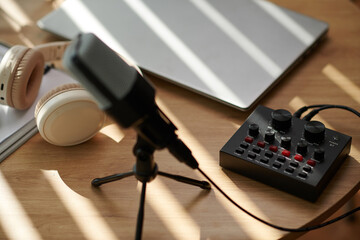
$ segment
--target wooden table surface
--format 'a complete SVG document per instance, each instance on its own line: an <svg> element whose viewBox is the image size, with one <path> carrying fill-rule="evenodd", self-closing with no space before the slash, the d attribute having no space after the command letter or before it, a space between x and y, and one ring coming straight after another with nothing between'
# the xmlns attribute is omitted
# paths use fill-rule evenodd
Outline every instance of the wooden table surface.
<svg viewBox="0 0 360 240"><path fill-rule="evenodd" d="M89 184L93 178L131 170L135 160L131 152L137 136L132 129L121 130L109 120L107 126L89 142L74 147L62 148L45 143L38 133L0 165L0 239L133 239L139 202L140 186L134 176L105 185L96 190ZM294 228L322 222L350 199L359 190L360 168L360 136L359 119L351 113L341 110L322 111L315 119L322 121L329 128L353 136L351 153L316 203L311 203L223 169L219 165L219 151L252 111L241 112L150 76L157 89L157 103L179 129L178 135L191 149L203 170L228 194L243 207L258 216L277 225ZM330 30L325 41L261 100L260 104L274 109L283 108L293 112L304 105L317 104L333 104L346 105L360 111L360 11L350 1L339 0L314 1L310 0L273 0L279 5L325 21L330 24ZM147 186L143 239L258 239L295 238L300 235L275 230L251 218L233 206L216 190L206 191L159 176ZM32 46L60 38L37 28L36 21L52 10L59 1L23 0L0 0L0 40L13 44ZM199 173L178 162L167 150L155 152L155 158L160 170L199 179L204 179Z"/></svg>

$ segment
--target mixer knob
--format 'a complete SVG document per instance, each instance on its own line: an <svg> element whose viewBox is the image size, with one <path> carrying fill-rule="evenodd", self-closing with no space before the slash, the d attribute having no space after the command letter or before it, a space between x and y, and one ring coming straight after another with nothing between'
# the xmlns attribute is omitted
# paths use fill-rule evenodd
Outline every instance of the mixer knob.
<svg viewBox="0 0 360 240"><path fill-rule="evenodd" d="M325 137L325 128L324 124L318 121L309 121L311 122L307 122L304 127L304 136L307 141L311 143L319 143L323 141Z"/></svg>
<svg viewBox="0 0 360 240"><path fill-rule="evenodd" d="M299 154L304 155L307 153L307 149L308 145L306 141L304 140L300 140L297 145L297 149L296 149Z"/></svg>
<svg viewBox="0 0 360 240"><path fill-rule="evenodd" d="M289 136L285 136L281 137L281 147L282 147L288 150L291 148L291 137Z"/></svg>
<svg viewBox="0 0 360 240"><path fill-rule="evenodd" d="M314 159L320 161L318 162L322 162L324 159L325 152L323 148L315 148L314 151L313 157Z"/></svg>
<svg viewBox="0 0 360 240"><path fill-rule="evenodd" d="M291 122L292 116L290 112L286 110L282 109L277 109L279 110L275 110L271 113L272 121L272 126L277 130L282 131L286 130L291 127Z"/></svg>
<svg viewBox="0 0 360 240"><path fill-rule="evenodd" d="M250 136L255 137L259 134L259 125L254 123L253 123L249 125L249 130L248 128L249 134Z"/></svg>
<svg viewBox="0 0 360 240"><path fill-rule="evenodd" d="M266 130L264 139L265 139L266 142L270 143L274 141L275 139L275 131L271 129L267 129L269 130Z"/></svg>

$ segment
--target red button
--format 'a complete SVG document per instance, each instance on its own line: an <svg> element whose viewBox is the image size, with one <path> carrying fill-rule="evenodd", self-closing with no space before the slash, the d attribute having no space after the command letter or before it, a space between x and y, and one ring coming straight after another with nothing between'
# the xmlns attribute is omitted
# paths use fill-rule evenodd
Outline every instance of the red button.
<svg viewBox="0 0 360 240"><path fill-rule="evenodd" d="M289 157L291 153L289 153L291 152L287 150L283 150L282 153L283 156Z"/></svg>
<svg viewBox="0 0 360 240"><path fill-rule="evenodd" d="M278 147L273 145L271 145L270 147L269 145L269 150L275 153L278 151Z"/></svg>
<svg viewBox="0 0 360 240"><path fill-rule="evenodd" d="M265 146L265 142L261 141L258 141L257 144L259 147L264 148Z"/></svg>
<svg viewBox="0 0 360 240"><path fill-rule="evenodd" d="M303 160L303 156L299 154L296 154L294 157L294 159L300 162L304 161Z"/></svg>
<svg viewBox="0 0 360 240"><path fill-rule="evenodd" d="M316 164L316 162L315 161L310 159L310 160L307 161L307 164L314 167Z"/></svg>
<svg viewBox="0 0 360 240"><path fill-rule="evenodd" d="M253 142L253 138L248 136L246 138L245 136L245 141L249 143L252 143Z"/></svg>

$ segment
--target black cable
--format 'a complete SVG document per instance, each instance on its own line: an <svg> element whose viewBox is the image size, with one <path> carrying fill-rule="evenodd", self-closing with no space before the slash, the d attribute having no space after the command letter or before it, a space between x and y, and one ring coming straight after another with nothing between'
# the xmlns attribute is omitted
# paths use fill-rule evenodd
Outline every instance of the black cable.
<svg viewBox="0 0 360 240"><path fill-rule="evenodd" d="M360 113L357 111L349 107L341 105L326 105L313 110L304 117L303 116L303 120L309 121L317 114L321 111L327 109L334 108L343 109L349 111L353 113L359 117L360 117Z"/></svg>
<svg viewBox="0 0 360 240"><path fill-rule="evenodd" d="M325 104L321 104L319 105L315 105L305 106L297 110L293 115L293 117L300 118L301 118L301 115L306 111L311 108L319 107L323 107L327 105Z"/></svg>
<svg viewBox="0 0 360 240"><path fill-rule="evenodd" d="M309 109L314 108L319 108L317 109L316 109L311 112L303 118L304 120L309 119L310 119L314 116L320 111L331 108L337 108L346 110L351 112L360 117L360 113L352 108L345 106L341 105L323 104L319 104L317 105L313 105L305 106L297 110L293 115L293 117L300 118L303 113Z"/></svg>
<svg viewBox="0 0 360 240"><path fill-rule="evenodd" d="M210 182L211 182L214 187L227 199L239 209L253 218L263 223L264 224L279 230L291 232L305 232L321 228L338 221L360 210L360 206L340 216L328 221L321 224L316 225L307 227L297 228L288 228L275 225L264 220L251 213L242 207L227 195L217 184L213 182L211 178L206 175L200 168L197 168L202 175Z"/></svg>

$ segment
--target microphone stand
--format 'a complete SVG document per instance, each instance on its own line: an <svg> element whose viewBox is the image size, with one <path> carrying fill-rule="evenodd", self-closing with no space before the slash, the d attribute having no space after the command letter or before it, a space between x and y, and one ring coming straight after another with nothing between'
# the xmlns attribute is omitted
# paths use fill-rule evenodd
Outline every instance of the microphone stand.
<svg viewBox="0 0 360 240"><path fill-rule="evenodd" d="M146 190L147 183L151 181L158 175L162 176L181 182L199 187L207 190L211 188L210 184L206 181L201 181L193 179L178 175L175 175L159 171L157 165L154 160L153 155L155 148L142 138L138 134L137 141L133 149L133 153L136 157L136 162L134 166L132 171L123 173L116 174L100 178L96 178L91 182L92 186L97 187L103 184L123 179L124 178L135 175L138 181L142 182L142 187L140 199L140 204L138 212L135 239L140 240L142 236L143 223L144 217L144 210Z"/></svg>

